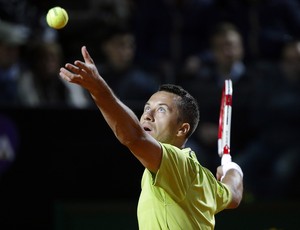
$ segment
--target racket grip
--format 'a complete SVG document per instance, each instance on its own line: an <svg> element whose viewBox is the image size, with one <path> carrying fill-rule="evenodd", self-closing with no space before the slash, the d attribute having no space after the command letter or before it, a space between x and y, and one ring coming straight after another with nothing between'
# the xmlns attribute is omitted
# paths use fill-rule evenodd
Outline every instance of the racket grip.
<svg viewBox="0 0 300 230"><path fill-rule="evenodd" d="M232 161L228 162L224 165L223 166L223 177L222 175L221 180L222 182L226 174L229 170L234 169L241 175L242 178L243 176L243 172L239 165L234 162L230 162Z"/></svg>
<svg viewBox="0 0 300 230"><path fill-rule="evenodd" d="M222 140L220 137L218 140L218 153L221 158L222 156L223 152L222 149L223 151L222 146Z"/></svg>
<svg viewBox="0 0 300 230"><path fill-rule="evenodd" d="M221 159L221 165L224 165L230 162L232 162L232 159L230 154L223 154L222 158Z"/></svg>

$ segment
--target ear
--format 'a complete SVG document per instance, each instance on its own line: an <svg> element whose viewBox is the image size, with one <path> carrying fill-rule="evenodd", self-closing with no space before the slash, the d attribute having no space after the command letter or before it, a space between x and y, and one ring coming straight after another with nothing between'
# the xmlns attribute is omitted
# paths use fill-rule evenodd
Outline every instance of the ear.
<svg viewBox="0 0 300 230"><path fill-rule="evenodd" d="M190 129L190 124L188 123L182 123L182 124L180 128L177 133L177 136L186 136Z"/></svg>

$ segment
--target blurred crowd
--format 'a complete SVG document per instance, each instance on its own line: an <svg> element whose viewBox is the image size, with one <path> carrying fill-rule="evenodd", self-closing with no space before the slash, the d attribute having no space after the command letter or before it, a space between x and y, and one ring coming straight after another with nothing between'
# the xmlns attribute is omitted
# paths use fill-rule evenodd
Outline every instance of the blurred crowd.
<svg viewBox="0 0 300 230"><path fill-rule="evenodd" d="M201 112L200 125L188 144L196 149L201 163L213 171L220 162L217 152L217 137L221 90L225 78L230 78L233 82L233 107L231 148L234 161L238 163L244 171L246 197L248 201L263 199L290 198L297 196L300 192L296 177L300 172L299 118L300 114L300 0L294 0L88 0L80 3L68 0L56 1L21 0L8 1L0 0L0 107L59 108L76 108L80 109L95 108L89 94L78 86L62 82L58 75L60 67L65 63L80 58L80 46L87 45L101 73L119 97L135 109L141 107L161 83L172 83L181 85L192 93L198 100ZM69 13L69 23L63 30L54 30L47 26L45 19L48 9L57 5L64 7Z"/></svg>

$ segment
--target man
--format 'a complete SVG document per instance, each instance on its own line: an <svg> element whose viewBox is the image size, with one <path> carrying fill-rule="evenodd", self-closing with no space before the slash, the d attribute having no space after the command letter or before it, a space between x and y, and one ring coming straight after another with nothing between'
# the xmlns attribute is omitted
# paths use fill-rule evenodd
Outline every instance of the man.
<svg viewBox="0 0 300 230"><path fill-rule="evenodd" d="M88 90L105 119L119 141L129 149L145 168L142 180L142 189L138 206L138 215L139 229L213 229L215 224L214 214L226 208L237 208L242 198L243 186L242 181L243 173L239 166L234 163L219 167L217 171L217 179L205 168L200 165L193 151L189 148L184 148L186 142L198 125L199 113L197 104L193 97L180 87L175 85L163 85L159 91L153 94L147 102L140 120L136 116L129 108L118 99L99 73L85 46L81 49L84 62L78 60L71 64L67 63L60 71L60 76L67 81L78 84ZM222 177L222 182L218 181Z"/></svg>

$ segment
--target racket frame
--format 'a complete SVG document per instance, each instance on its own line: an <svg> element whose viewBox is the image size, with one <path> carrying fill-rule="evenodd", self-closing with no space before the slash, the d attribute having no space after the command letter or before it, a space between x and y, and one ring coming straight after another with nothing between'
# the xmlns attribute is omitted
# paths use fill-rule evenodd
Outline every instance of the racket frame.
<svg viewBox="0 0 300 230"><path fill-rule="evenodd" d="M218 153L219 155L222 159L222 165L226 162L231 161L230 149L231 129L232 106L232 100L233 88L231 79L226 79L222 89L221 102L219 120L218 142Z"/></svg>

